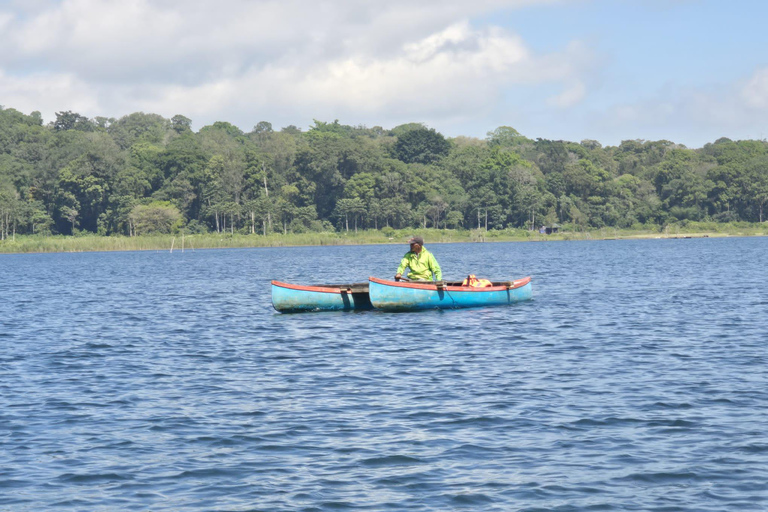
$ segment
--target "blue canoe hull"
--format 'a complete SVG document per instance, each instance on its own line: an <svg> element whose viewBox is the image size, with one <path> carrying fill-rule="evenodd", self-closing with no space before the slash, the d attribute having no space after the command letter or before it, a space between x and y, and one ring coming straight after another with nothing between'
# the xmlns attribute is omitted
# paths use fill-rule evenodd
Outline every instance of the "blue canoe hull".
<svg viewBox="0 0 768 512"><path fill-rule="evenodd" d="M272 304L277 311L286 313L312 311L343 311L372 309L368 291L368 283L345 285L320 285L312 286L296 285L272 280Z"/></svg>
<svg viewBox="0 0 768 512"><path fill-rule="evenodd" d="M402 311L432 309L448 309L506 305L532 299L532 290L530 277L506 283L494 283L494 286L485 288L474 288L459 286L445 286L440 290L435 284L391 281L370 277L369 282L369 290L370 300L374 308L387 311Z"/></svg>

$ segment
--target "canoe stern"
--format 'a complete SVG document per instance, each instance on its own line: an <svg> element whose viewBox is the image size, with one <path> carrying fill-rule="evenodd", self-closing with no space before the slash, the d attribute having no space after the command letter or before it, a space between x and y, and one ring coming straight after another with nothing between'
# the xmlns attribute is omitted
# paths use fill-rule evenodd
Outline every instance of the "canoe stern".
<svg viewBox="0 0 768 512"><path fill-rule="evenodd" d="M344 311L373 309L369 297L367 283L350 285L325 285L311 286L297 285L272 280L272 302L274 309L282 313L316 311Z"/></svg>

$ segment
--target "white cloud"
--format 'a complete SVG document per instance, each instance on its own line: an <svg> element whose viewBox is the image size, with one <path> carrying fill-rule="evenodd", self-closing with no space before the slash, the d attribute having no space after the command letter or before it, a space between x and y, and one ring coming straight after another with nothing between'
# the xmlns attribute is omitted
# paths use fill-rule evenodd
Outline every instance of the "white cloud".
<svg viewBox="0 0 768 512"><path fill-rule="evenodd" d="M254 68L241 75L193 86L172 86L165 89L153 107L160 109L173 105L176 111L189 110L192 105L202 106L201 115L205 109L236 112L245 109L264 112L276 105L297 115L316 112L336 117L377 118L390 121L477 115L479 111L493 108L504 88L513 85L567 81L571 87L561 101L574 104L584 96L584 85L573 81L575 70L562 63L569 60L568 54L538 59L531 54L519 37L497 29L474 30L466 23L460 23L412 43L405 44L398 52L383 58L366 55L345 56L305 66L288 63Z"/></svg>
<svg viewBox="0 0 768 512"><path fill-rule="evenodd" d="M547 101L550 105L562 108L567 108L575 105L582 101L586 94L586 87L581 81L576 81L568 86L563 92L558 95L552 97Z"/></svg>
<svg viewBox="0 0 768 512"><path fill-rule="evenodd" d="M743 99L747 105L758 109L768 109L768 68L764 68L756 71L752 77L747 82L741 91Z"/></svg>
<svg viewBox="0 0 768 512"><path fill-rule="evenodd" d="M595 137L616 145L620 140L640 138L650 140L666 139L698 147L722 137L737 139L763 138L766 132L765 116L768 111L768 68L758 70L748 78L735 80L725 84L683 88L667 87L635 102L617 104L599 113L592 113L590 125Z"/></svg>
<svg viewBox="0 0 768 512"><path fill-rule="evenodd" d="M71 74L34 74L22 77L10 76L0 70L0 104L7 108L14 108L20 111L28 113L35 111L43 112L48 120L52 120L56 111L71 110L79 112L88 112L99 116L100 106L94 89Z"/></svg>
<svg viewBox="0 0 768 512"><path fill-rule="evenodd" d="M116 68L114 62L130 64L132 69L181 60L190 66L215 67L219 64L234 62L244 66L286 59L305 63L351 53L386 54L388 48L399 48L406 42L416 40L463 19L497 8L537 2L480 0L475 2L462 1L445 3L434 0L415 3L395 0L385 3L366 1L352 3L343 1L309 2L302 0L221 0L217 1L147 0L64 0L31 16L16 21L10 30L0 35L0 44L15 49L0 56L0 62L17 62L32 58L47 64L63 64L84 74L95 73L99 67Z"/></svg>
<svg viewBox="0 0 768 512"><path fill-rule="evenodd" d="M7 32L13 20L13 16L7 13L0 12L0 32Z"/></svg>
<svg viewBox="0 0 768 512"><path fill-rule="evenodd" d="M493 25L475 26L468 20L502 9L512 9L523 5L554 3L550 0L390 1L383 4L375 0L311 2L300 0L126 0L119 2L108 0L36 0L33 7L18 3L13 11L0 8L0 12L0 103L20 109L41 110L47 119L57 110L75 110L87 116L118 116L140 110L170 116L181 112L200 124L225 119L248 129L261 119L297 124L309 118L347 118L353 123L371 120L379 124L418 120L457 119L492 110L507 87L549 84L565 90L551 102L562 109L582 101L587 91L581 76L591 64L590 50L577 42L548 55L535 55L518 35Z"/></svg>

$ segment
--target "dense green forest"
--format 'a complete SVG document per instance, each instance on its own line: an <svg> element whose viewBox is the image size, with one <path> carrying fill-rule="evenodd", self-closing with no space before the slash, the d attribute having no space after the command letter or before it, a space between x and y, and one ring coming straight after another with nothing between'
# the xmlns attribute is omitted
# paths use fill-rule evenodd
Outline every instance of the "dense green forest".
<svg viewBox="0 0 768 512"><path fill-rule="evenodd" d="M76 234L127 235L220 232L263 234L416 227L433 228L531 228L555 224L576 229L657 227L680 221L763 222L768 194L768 142L721 139L695 150L669 141L626 140L614 148L589 139L579 143L528 138L509 127L499 127L482 139L464 137L448 138L418 122L387 129L318 121L305 132L291 125L275 131L269 122L259 122L248 134L228 122L216 122L193 133L190 119L180 115L167 119L155 114L135 113L118 119L98 117L91 119L70 111L57 113L55 121L45 125L39 112L28 115L0 106L0 239L19 234Z"/></svg>

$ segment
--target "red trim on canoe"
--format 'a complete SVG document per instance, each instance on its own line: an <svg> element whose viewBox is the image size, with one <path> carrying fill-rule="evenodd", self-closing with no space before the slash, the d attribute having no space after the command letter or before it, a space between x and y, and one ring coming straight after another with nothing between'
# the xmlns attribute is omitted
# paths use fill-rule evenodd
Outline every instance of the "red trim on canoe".
<svg viewBox="0 0 768 512"><path fill-rule="evenodd" d="M433 284L413 282L406 282L386 280L374 277L369 277L369 281L388 286L427 290L436 290L437 286ZM478 292L489 291L500 291L507 290L507 286L479 287L457 286L445 286L445 290L450 291ZM515 289L527 285L531 280L531 276L512 281L512 286L508 289Z"/></svg>
<svg viewBox="0 0 768 512"><path fill-rule="evenodd" d="M272 280L271 283L274 286L282 287L284 288L302 291L316 292L327 293L332 293L341 294L343 289L337 288L330 288L326 287L314 286L299 285L293 284Z"/></svg>

